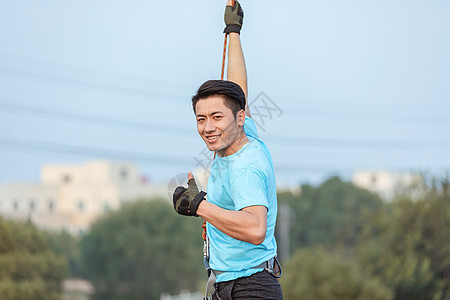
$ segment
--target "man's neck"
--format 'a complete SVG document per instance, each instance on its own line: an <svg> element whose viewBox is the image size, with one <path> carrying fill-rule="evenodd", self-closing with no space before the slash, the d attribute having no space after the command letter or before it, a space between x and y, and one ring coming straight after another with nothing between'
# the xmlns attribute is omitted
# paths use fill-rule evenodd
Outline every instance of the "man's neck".
<svg viewBox="0 0 450 300"><path fill-rule="evenodd" d="M231 145L225 149L217 151L217 155L221 157L229 156L239 151L243 146L249 142L248 138L243 129L239 136L232 145Z"/></svg>

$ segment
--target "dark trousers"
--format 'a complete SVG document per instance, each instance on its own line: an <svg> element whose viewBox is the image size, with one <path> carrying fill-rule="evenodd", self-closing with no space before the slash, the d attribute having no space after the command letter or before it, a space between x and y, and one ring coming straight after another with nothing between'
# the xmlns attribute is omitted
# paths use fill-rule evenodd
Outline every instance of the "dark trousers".
<svg viewBox="0 0 450 300"><path fill-rule="evenodd" d="M262 271L254 274L248 277L239 278L235 280L217 283L216 284L216 291L211 298L214 300L237 300L241 299L245 300L254 299L279 300L283 299L281 287L277 279L265 271Z"/></svg>

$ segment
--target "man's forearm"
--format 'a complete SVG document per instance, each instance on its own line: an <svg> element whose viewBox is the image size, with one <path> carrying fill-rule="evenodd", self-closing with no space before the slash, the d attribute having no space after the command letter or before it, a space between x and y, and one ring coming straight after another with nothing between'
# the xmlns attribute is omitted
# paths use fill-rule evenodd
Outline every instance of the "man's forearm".
<svg viewBox="0 0 450 300"><path fill-rule="evenodd" d="M247 99L248 94L247 79L247 74L244 56L240 40L240 34L231 32L229 35L230 40L229 44L228 57L227 80L231 81L239 85L242 89ZM250 117L250 113L248 107L248 103L246 103L246 107L245 109L246 115Z"/></svg>
<svg viewBox="0 0 450 300"><path fill-rule="evenodd" d="M241 86L247 98L247 75L244 56L243 53L240 40L240 35L236 33L230 33L229 36L230 40L229 44L228 61L227 75L227 79L236 83Z"/></svg>
<svg viewBox="0 0 450 300"><path fill-rule="evenodd" d="M263 242L265 238L267 227L267 209L263 206L253 206L245 208L240 211L235 211L223 209L218 206L204 200L199 206L197 213L198 215L224 233L232 238L247 242L254 244L259 244Z"/></svg>

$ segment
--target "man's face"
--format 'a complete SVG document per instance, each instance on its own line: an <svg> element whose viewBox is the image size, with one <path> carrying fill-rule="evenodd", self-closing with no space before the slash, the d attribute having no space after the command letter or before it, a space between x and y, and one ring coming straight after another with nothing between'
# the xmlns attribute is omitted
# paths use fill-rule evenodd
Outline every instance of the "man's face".
<svg viewBox="0 0 450 300"><path fill-rule="evenodd" d="M200 135L205 142L209 150L217 152L219 156L228 156L238 151L243 137L246 137L242 129L245 119L245 114L243 110L238 113L236 119L230 108L224 105L224 99L220 96L212 96L207 98L199 100L196 104L196 112L197 128Z"/></svg>

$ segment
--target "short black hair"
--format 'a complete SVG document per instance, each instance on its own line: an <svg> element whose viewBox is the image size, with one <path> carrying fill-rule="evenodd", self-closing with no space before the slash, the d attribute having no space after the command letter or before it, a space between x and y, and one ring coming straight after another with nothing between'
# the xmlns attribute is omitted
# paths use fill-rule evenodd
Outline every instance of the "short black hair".
<svg viewBox="0 0 450 300"><path fill-rule="evenodd" d="M201 85L197 91L196 95L192 96L192 105L195 114L196 110L195 107L197 102L201 99L207 98L211 96L218 95L223 97L225 106L231 109L235 117L241 109L245 110L246 101L244 92L241 87L237 84L233 82L224 80L208 80Z"/></svg>

